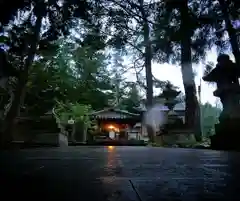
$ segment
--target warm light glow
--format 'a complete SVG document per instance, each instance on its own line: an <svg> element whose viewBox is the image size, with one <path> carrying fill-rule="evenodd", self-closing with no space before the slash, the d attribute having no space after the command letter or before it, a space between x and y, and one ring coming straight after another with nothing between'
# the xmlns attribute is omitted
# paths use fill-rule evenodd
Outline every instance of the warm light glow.
<svg viewBox="0 0 240 201"><path fill-rule="evenodd" d="M113 125L109 125L106 127L110 130L113 130L115 132L119 132L119 128L118 128Z"/></svg>
<svg viewBox="0 0 240 201"><path fill-rule="evenodd" d="M112 125L109 125L108 128L110 129L114 129L116 128Z"/></svg>
<svg viewBox="0 0 240 201"><path fill-rule="evenodd" d="M110 150L114 149L114 146L108 146L109 151Z"/></svg>

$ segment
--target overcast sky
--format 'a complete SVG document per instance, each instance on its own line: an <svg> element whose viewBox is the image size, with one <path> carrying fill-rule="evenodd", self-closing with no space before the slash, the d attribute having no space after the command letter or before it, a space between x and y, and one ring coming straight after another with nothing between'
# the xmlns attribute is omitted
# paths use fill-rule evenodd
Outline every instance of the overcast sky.
<svg viewBox="0 0 240 201"><path fill-rule="evenodd" d="M177 86L184 92L183 84L182 81L181 70L179 66L175 66L167 64L161 64L153 63L152 67L153 75L160 80L168 80L172 82L173 84ZM217 98L213 96L213 92L215 89L215 85L210 85L202 80L202 88L201 99L202 103L204 103L208 102L214 105L216 104ZM193 65L194 68L196 73L195 81L197 86L199 85L202 74L203 64L199 64L197 65ZM218 56L216 49L213 48L212 50L207 53L207 55L205 63L209 61L214 62L216 65L217 59L217 54ZM130 73L126 76L131 80L135 80L135 77L134 73ZM233 55L230 55L231 59L234 61Z"/></svg>

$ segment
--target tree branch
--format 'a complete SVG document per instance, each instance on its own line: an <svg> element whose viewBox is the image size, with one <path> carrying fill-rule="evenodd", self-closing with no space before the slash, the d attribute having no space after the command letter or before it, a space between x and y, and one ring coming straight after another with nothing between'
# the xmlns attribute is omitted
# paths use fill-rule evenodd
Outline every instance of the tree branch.
<svg viewBox="0 0 240 201"><path fill-rule="evenodd" d="M141 23L143 22L139 20L139 18L143 20L145 20L149 23L153 25L155 25L157 24L147 19L144 19L144 17L140 15L135 12L133 12L134 9L131 4L130 7L131 5L131 10L130 10L125 6L120 3L117 2L113 0L111 1L113 2L119 6L130 15L136 20L139 22L137 23ZM137 5L136 6L139 10L141 7ZM135 17L137 16L138 18ZM144 9L143 7L142 9Z"/></svg>

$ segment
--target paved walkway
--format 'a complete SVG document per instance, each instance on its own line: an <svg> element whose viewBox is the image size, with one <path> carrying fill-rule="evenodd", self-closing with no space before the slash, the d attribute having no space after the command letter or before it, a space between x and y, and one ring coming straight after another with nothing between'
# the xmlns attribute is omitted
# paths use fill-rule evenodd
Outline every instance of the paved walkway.
<svg viewBox="0 0 240 201"><path fill-rule="evenodd" d="M240 201L240 180L240 153L233 153L205 150L156 148L144 147L70 147L66 149L57 148L39 149L5 152L0 153L0 165L1 197L7 199L30 200L34 201L38 200L101 201L167 201L184 200L182 201L209 200L232 200Z"/></svg>

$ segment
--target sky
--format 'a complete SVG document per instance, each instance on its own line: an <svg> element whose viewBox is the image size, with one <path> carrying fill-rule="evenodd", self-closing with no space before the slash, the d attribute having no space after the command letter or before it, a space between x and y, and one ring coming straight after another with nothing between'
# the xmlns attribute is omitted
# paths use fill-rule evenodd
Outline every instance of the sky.
<svg viewBox="0 0 240 201"><path fill-rule="evenodd" d="M184 92L183 84L182 79L181 70L180 66L176 66L167 64L160 64L154 63L152 67L153 73L155 77L161 80L168 80L180 88L180 90ZM216 99L217 98L213 96L213 91L215 90L215 86L205 82L202 80L201 100L202 104L208 102L215 105ZM193 67L196 74L195 81L196 85L198 86L200 85L200 81L202 77L203 72L204 64L193 64ZM217 54L215 50L209 52L207 55L206 62L211 61L215 63L216 63L217 58Z"/></svg>
<svg viewBox="0 0 240 201"><path fill-rule="evenodd" d="M154 77L158 79L163 81L168 80L173 84L178 87L183 93L184 91L180 66L176 66L168 64L163 64L153 63L152 66L152 70ZM204 66L203 62L199 64L193 64L194 71L196 74L195 80L196 86L200 86L199 85L201 81L201 100L200 100L203 104L207 102L215 106L219 106L219 104L221 105L219 98L213 96L213 92L216 88L215 84L210 84L203 81L202 78ZM217 61L218 53L215 46L209 51L208 50L207 55L205 60L204 63L212 62L216 65ZM131 80L136 80L136 75L135 77L134 73L129 73L126 77ZM240 28L240 20L235 20L237 21L233 21L233 24L234 28ZM230 57L231 61L235 61L234 57L232 53L226 52ZM155 95L157 92L155 89L154 91Z"/></svg>
<svg viewBox="0 0 240 201"><path fill-rule="evenodd" d="M180 66L173 65L167 64L163 64L153 63L152 66L152 70L154 77L155 77L160 80L165 81L163 80L168 80L176 86L178 86L181 91L184 92L184 90L182 80L181 70ZM210 84L205 82L201 80L203 72L204 65L205 64L202 63L198 64L193 64L193 67L196 74L195 81L197 87L200 83L200 79L202 83L201 98L201 103L205 103L208 102L212 104L213 105L219 104L219 98L217 98L213 96L213 92L216 88L215 84ZM218 54L215 48L211 49L213 50L207 52L207 54L205 62L206 63L212 61L215 65L217 62L217 58ZM131 80L135 80L135 76L134 73L128 73L127 78ZM234 59L233 55L229 54L230 58L234 61ZM155 89L155 93L157 92Z"/></svg>

